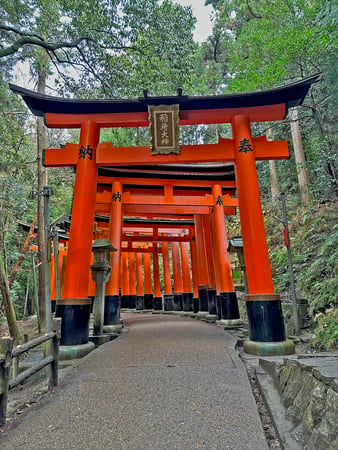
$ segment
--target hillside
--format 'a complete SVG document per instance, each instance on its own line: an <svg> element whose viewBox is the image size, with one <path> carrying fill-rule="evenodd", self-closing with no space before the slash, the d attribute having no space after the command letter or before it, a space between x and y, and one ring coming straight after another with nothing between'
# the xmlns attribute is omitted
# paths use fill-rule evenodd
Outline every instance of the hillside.
<svg viewBox="0 0 338 450"><path fill-rule="evenodd" d="M338 233L337 208L338 204L336 200L328 202L306 206L296 203L289 203L288 208L290 238L293 260L297 297L308 299L310 306L310 311L315 334L312 343L318 349L333 349L338 347ZM290 297L290 291L287 252L284 242L283 233L283 225L276 219L281 217L281 211L280 204L265 205L266 227L272 267L276 291L282 293L285 299Z"/></svg>

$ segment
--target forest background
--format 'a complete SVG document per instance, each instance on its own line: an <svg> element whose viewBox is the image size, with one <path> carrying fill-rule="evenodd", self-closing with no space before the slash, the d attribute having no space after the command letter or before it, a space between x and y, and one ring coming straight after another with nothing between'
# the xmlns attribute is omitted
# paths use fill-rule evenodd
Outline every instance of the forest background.
<svg viewBox="0 0 338 450"><path fill-rule="evenodd" d="M323 74L321 82L313 85L302 106L290 112L284 121L254 124L252 128L253 137L267 134L269 139L288 140L290 144L290 159L276 163L261 160L257 165L275 288L287 300L290 296L287 250L283 238L281 192L286 194L297 294L298 298L308 298L313 325L312 345L321 349L338 348L337 268L338 254L337 196L338 192L337 167L337 128L338 72L337 57L338 3L328 0L206 0L205 4L213 7L213 27L211 35L203 42L194 42L193 34L196 23L191 7L184 7L169 0L2 0L0 9L0 133L2 144L0 163L0 298L3 320L10 315L23 318L25 298L32 296L32 267L30 254L21 252L27 234L17 222L33 223L36 214L40 232L39 247L43 250L43 203L42 188L48 184L54 189L51 201L51 221L71 212L74 172L68 168L46 170L41 163L42 149L49 147L57 148L68 142L78 142L78 131L46 130L42 121L33 117L18 97L9 90L8 83L14 80L20 65L24 64L37 92L67 97L111 99L140 97L147 88L150 95L176 95L178 88L182 88L185 95L213 95L246 92L280 86L319 72ZM231 137L228 125L200 126L181 128L181 144L216 143L220 137ZM116 146L149 145L148 130L127 128L102 130L101 141L112 141ZM239 218L227 218L229 238L240 234ZM39 270L41 313L43 317L43 271ZM19 257L23 260L14 280L10 277Z"/></svg>

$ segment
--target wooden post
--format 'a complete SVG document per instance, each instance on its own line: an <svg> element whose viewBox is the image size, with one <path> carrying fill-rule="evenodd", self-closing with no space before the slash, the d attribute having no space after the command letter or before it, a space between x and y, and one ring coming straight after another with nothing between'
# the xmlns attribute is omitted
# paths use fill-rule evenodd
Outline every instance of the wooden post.
<svg viewBox="0 0 338 450"><path fill-rule="evenodd" d="M144 297L144 309L149 310L153 309L153 287L152 278L151 261L151 257L150 253L146 252L145 252L143 257L144 263L144 288L145 292Z"/></svg>
<svg viewBox="0 0 338 450"><path fill-rule="evenodd" d="M6 421L7 404L8 396L9 383L9 379L12 357L13 339L9 338L2 338L0 341L0 425L4 425Z"/></svg>
<svg viewBox="0 0 338 450"><path fill-rule="evenodd" d="M34 252L32 252L31 255L32 276L33 280L33 287L34 301L34 305L36 309L38 328L39 335L41 332L41 324L39 310L38 291L37 281L36 276L36 272L35 261Z"/></svg>
<svg viewBox="0 0 338 450"><path fill-rule="evenodd" d="M179 243L177 242L173 242L171 243L172 255L173 274L174 282L174 293L177 294L182 294L183 292L183 284L181 266L180 256Z"/></svg>
<svg viewBox="0 0 338 450"><path fill-rule="evenodd" d="M205 248L205 245L203 229L203 215L195 215L195 226L196 248L196 253L197 257L196 259L198 267L198 277L199 285L198 289L199 295L199 312L202 313L208 312L208 299L209 277L209 273L207 256Z"/></svg>
<svg viewBox="0 0 338 450"><path fill-rule="evenodd" d="M198 267L197 256L196 241L195 234L192 238L190 245L191 255L191 261L192 275L193 291L193 295L194 299L198 298L198 288L199 284L198 273Z"/></svg>
<svg viewBox="0 0 338 450"><path fill-rule="evenodd" d="M56 318L52 320L52 331L56 334L52 340L51 349L51 355L53 356L53 360L50 365L49 389L50 390L58 385L58 378L59 356L59 348L61 336L61 318Z"/></svg>
<svg viewBox="0 0 338 450"><path fill-rule="evenodd" d="M56 300L61 297L60 296L60 277L59 256L59 241L56 229L54 229L53 232L53 244L54 264L54 270L55 282Z"/></svg>
<svg viewBox="0 0 338 450"><path fill-rule="evenodd" d="M157 298L161 297L160 273L159 268L159 262L158 247L156 243L154 246L153 261L153 265L154 285L154 294L155 298Z"/></svg>
<svg viewBox="0 0 338 450"><path fill-rule="evenodd" d="M50 214L49 199L52 193L52 189L47 186L43 186L44 208L44 228L45 226L44 235L45 242L44 249L44 261L45 265L44 269L45 273L44 275L45 281L45 321L46 329L47 333L51 331L51 318L52 314L51 307L51 287L50 264L50 256L49 252L51 249L50 242Z"/></svg>
<svg viewBox="0 0 338 450"><path fill-rule="evenodd" d="M87 298L90 260L93 232L96 195L97 166L96 165L96 149L99 139L100 130L97 124L89 120L84 120L81 127L80 144L80 150L78 156L73 201L72 215L66 271L65 271L61 295L62 299L62 305L66 307L67 313L71 316L78 320L76 308L68 308L76 305L77 309L82 308L85 303L88 312L88 318L90 310L90 303ZM65 301L65 299L77 299L75 302ZM87 322L83 324L87 329ZM69 328L73 325L69 322ZM61 302L58 302L59 307Z"/></svg>
<svg viewBox="0 0 338 450"><path fill-rule="evenodd" d="M180 242L181 254L182 269L183 283L183 292L186 293L190 293L192 292L191 283L190 268L189 263L189 256L188 243L186 242Z"/></svg>
<svg viewBox="0 0 338 450"><path fill-rule="evenodd" d="M136 269L135 252L129 252L129 301L128 305L129 309L135 309L136 307L136 298L137 294L136 281Z"/></svg>
<svg viewBox="0 0 338 450"><path fill-rule="evenodd" d="M246 263L249 294L270 294L274 293L268 250L266 239L259 187L256 168L254 148L250 127L250 122L247 117L239 115L234 117L232 121L233 139L235 155L235 167L239 207L245 259Z"/></svg>
<svg viewBox="0 0 338 450"><path fill-rule="evenodd" d="M219 277L220 287L219 285L220 292L233 292L234 290L230 263L230 259L228 251L228 242L225 222L223 202L222 199L222 189L220 185L215 185L212 189L215 202L214 211L214 217L215 245L214 247L217 254L217 258L219 270Z"/></svg>
<svg viewBox="0 0 338 450"><path fill-rule="evenodd" d="M243 115L236 115L232 120L233 139L235 158L235 168L240 216L245 260L246 264L249 295L246 295L246 306L248 318L250 339L244 342L244 352L259 355L272 355L294 353L294 343L285 339L285 333L280 296L274 293L274 289L265 232L255 160L255 148L251 134L249 118Z"/></svg>
<svg viewBox="0 0 338 450"><path fill-rule="evenodd" d="M110 242L117 251L110 254L110 264L112 268L111 274L106 286L106 294L112 296L119 296L120 278L121 250L122 218L122 183L119 181L114 181L112 185L112 196L111 211L109 225L109 238Z"/></svg>
<svg viewBox="0 0 338 450"><path fill-rule="evenodd" d="M137 285L137 296L142 297L143 297L144 293L144 285L143 274L143 270L142 253L138 252L136 254L136 265Z"/></svg>
<svg viewBox="0 0 338 450"><path fill-rule="evenodd" d="M163 268L164 286L164 294L167 295L171 295L172 293L171 275L170 266L170 260L169 253L168 242L163 242L162 245Z"/></svg>

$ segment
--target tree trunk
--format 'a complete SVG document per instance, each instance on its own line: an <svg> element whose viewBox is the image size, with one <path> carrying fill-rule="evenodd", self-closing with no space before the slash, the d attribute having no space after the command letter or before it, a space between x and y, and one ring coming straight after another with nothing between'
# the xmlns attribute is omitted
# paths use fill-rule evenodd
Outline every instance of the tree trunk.
<svg viewBox="0 0 338 450"><path fill-rule="evenodd" d="M41 324L45 324L46 313L45 298L45 239L44 206L43 187L47 185L47 173L46 169L42 164L42 159L43 151L46 146L46 130L42 117L37 117L37 150L38 172L38 252L40 265L39 266L39 311ZM39 71L38 72L38 92L43 94L45 93L47 72L46 70L47 66L47 61L45 56L40 54L37 55Z"/></svg>
<svg viewBox="0 0 338 450"><path fill-rule="evenodd" d="M21 339L17 322L16 317L15 311L12 303L8 280L5 265L3 258L2 252L0 249L0 291L2 296L2 300L4 308L9 329L10 336L13 338L16 343L20 343Z"/></svg>
<svg viewBox="0 0 338 450"><path fill-rule="evenodd" d="M277 171L276 161L274 160L269 160L270 175L271 191L271 196L273 201L277 199L279 197L280 193L278 178ZM271 128L268 128L266 132L267 140L269 141L273 141L273 133Z"/></svg>
<svg viewBox="0 0 338 450"><path fill-rule="evenodd" d="M290 115L291 123L290 121L291 130L294 152L297 171L299 188L301 193L302 202L305 204L309 204L311 201L311 195L309 191L309 180L307 171L300 130L298 120L298 112L296 108L292 108L290 111Z"/></svg>
<svg viewBox="0 0 338 450"><path fill-rule="evenodd" d="M21 251L21 253L14 268L13 269L9 278L9 287L11 288L15 280L17 274L21 266L21 265L24 260L24 256L25 254L31 238L34 231L35 224L37 217L37 213L34 218Z"/></svg>

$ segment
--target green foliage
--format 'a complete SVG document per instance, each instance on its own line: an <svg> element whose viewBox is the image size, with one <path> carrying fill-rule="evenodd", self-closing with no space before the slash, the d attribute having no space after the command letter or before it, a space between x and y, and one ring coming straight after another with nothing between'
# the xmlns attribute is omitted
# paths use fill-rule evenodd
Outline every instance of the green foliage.
<svg viewBox="0 0 338 450"><path fill-rule="evenodd" d="M295 278L299 298L308 298L310 305L310 311L313 316L319 312L322 312L329 308L337 308L338 276L338 269L337 265L338 253L337 201L319 205L304 206L294 199L288 206L289 216L290 239L293 258ZM277 291L288 292L289 288L288 262L286 248L284 244L282 231L283 227L277 218L281 218L281 208L279 203L266 203L265 207L266 219L266 227L274 280Z"/></svg>
<svg viewBox="0 0 338 450"><path fill-rule="evenodd" d="M311 345L315 348L321 350L334 350L338 349L338 308L333 308L325 311L325 313L320 313L315 317L314 322L314 332L313 336L311 340Z"/></svg>
<svg viewBox="0 0 338 450"><path fill-rule="evenodd" d="M310 180L312 193L317 200L338 195L337 154L337 115L338 111L337 78L337 67L336 60L338 44L338 35L337 31L338 11L336 2L324 2L320 0L285 0L250 2L243 0L208 0L216 9L216 20L214 30L214 41L209 52L209 59L214 64L218 61L219 72L222 76L221 84L224 93L235 92L245 92L282 85L319 72L323 72L323 81L312 88L299 111L306 165ZM285 127L286 123L271 124L274 128L275 138L289 139L290 131ZM288 180L288 176L282 176L281 181ZM294 166L291 161L288 175Z"/></svg>

